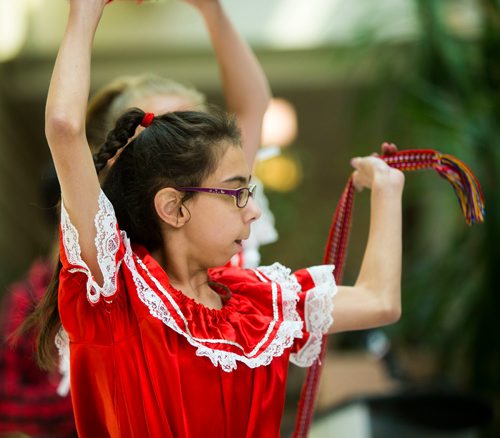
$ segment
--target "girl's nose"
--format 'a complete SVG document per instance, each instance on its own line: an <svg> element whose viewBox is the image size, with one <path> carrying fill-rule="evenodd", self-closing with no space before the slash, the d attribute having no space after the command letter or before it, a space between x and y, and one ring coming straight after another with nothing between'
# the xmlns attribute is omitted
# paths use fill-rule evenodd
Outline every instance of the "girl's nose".
<svg viewBox="0 0 500 438"><path fill-rule="evenodd" d="M256 201L252 196L248 200L247 204L244 208L245 216L245 222L252 222L258 219L261 215L261 211Z"/></svg>

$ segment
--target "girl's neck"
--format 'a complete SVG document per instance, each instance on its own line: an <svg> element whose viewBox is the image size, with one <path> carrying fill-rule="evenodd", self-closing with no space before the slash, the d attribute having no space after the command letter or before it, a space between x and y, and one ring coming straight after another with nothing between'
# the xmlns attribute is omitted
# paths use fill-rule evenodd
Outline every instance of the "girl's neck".
<svg viewBox="0 0 500 438"><path fill-rule="evenodd" d="M206 268L195 266L191 266L187 263L180 263L178 259L168 258L163 250L158 250L152 253L152 256L165 271L168 277L170 284L176 289L180 291L185 295L193 299L200 304L213 309L218 309L222 308L223 304L222 300L219 294L210 287L208 273Z"/></svg>

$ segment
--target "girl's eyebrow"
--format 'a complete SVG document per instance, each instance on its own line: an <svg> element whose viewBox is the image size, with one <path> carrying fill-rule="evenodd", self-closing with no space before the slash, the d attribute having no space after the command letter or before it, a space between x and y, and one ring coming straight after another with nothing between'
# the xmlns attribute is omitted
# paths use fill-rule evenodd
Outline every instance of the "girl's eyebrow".
<svg viewBox="0 0 500 438"><path fill-rule="evenodd" d="M248 177L248 180L246 177L240 176L236 176L223 180L223 183L235 182L239 182L245 185L251 180L251 176Z"/></svg>

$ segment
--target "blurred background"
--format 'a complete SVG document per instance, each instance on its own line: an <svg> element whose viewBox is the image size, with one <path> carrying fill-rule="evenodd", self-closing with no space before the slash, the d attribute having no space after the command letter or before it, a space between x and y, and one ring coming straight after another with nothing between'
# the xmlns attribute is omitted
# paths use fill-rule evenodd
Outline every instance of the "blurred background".
<svg viewBox="0 0 500 438"><path fill-rule="evenodd" d="M264 184L280 240L262 248L262 264L277 260L293 269L321 263L332 214L350 172L349 158L378 151L382 140L396 143L400 149L427 148L455 155L469 165L482 184L486 205L486 223L467 227L452 188L430 170L407 174L404 201L403 315L399 323L382 330L338 335L331 339L319 398L316 436L331 436L332 427L344 424L336 436L500 436L500 290L497 279L500 257L500 0L252 0L224 0L229 16L253 47L284 110L296 118L297 132L284 139L264 139L264 146L279 146L281 153L259 163L256 172ZM46 206L39 195L41 172L49 157L44 135L44 104L51 71L68 9L64 0L0 0L0 291L22 276L36 257L47 253L54 234L45 219ZM223 104L216 64L200 17L187 5L174 0L137 6L133 1L116 1L104 17L95 41L92 84L94 90L119 75L152 72L194 85L206 94L211 102ZM352 285L359 267L367 235L369 196L364 192L357 197L344 282ZM288 403L283 425L284 435L291 430L303 372L291 367ZM362 416L343 415L354 406L361 407ZM279 114L273 126L285 131ZM414 415L415 410L428 410L430 415Z"/></svg>

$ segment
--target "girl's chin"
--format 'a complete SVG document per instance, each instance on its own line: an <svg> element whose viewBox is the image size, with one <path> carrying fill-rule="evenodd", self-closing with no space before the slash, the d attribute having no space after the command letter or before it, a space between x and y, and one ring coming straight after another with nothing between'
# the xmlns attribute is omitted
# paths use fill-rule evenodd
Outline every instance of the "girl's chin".
<svg viewBox="0 0 500 438"><path fill-rule="evenodd" d="M214 256L211 260L211 262L206 264L205 268L208 269L216 268L226 266L232 266L232 261L234 256L240 252L236 251L232 253L234 254L227 257L216 257Z"/></svg>
<svg viewBox="0 0 500 438"><path fill-rule="evenodd" d="M205 268L209 269L229 265L229 266L236 265L240 266L240 263L233 260L238 254L242 253L243 249L242 241L234 241L230 251L229 251L224 255L220 254L222 253L214 254L206 258L207 262Z"/></svg>

